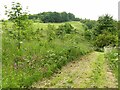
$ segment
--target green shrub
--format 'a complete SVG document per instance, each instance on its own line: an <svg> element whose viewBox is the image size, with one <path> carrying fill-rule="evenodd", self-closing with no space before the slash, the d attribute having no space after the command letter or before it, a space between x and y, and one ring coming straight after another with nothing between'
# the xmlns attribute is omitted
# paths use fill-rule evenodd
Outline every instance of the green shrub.
<svg viewBox="0 0 120 90"><path fill-rule="evenodd" d="M116 46L117 44L118 39L117 36L113 35L108 32L107 33L101 34L99 34L96 38L95 43L94 41L95 46L96 46L100 48L102 48L106 46L113 45L111 46Z"/></svg>
<svg viewBox="0 0 120 90"><path fill-rule="evenodd" d="M66 34L70 34L74 32L74 29L72 25L68 23L63 24L65 25L60 25L57 30L57 35L60 36L60 35L64 36Z"/></svg>

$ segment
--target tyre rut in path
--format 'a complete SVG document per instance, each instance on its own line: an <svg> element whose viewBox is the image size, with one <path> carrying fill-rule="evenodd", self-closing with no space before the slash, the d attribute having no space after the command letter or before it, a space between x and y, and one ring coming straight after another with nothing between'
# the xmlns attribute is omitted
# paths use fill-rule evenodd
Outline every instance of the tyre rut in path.
<svg viewBox="0 0 120 90"><path fill-rule="evenodd" d="M55 74L49 78L45 78L41 81L37 81L39 82L33 84L32 87L41 88L69 88L67 87L76 88L90 88L94 87L94 83L91 83L93 78L92 79L93 73L93 69L94 71L95 67L93 67L93 64L99 61L97 61L100 55L101 56L103 57L100 59L104 59L104 54L100 52L93 52L89 54L82 57L78 60L73 61L69 63L60 70L59 73ZM99 86L95 86L99 88L100 87L104 88L105 87L109 87L116 88L117 86L117 82L114 76L110 71L108 73L108 69L109 69L106 63L104 65L103 63L103 67L102 69L104 70L102 70L104 74L103 74L102 78L106 78L104 79L100 79L104 81L101 82L105 82L100 85L98 84L95 84Z"/></svg>

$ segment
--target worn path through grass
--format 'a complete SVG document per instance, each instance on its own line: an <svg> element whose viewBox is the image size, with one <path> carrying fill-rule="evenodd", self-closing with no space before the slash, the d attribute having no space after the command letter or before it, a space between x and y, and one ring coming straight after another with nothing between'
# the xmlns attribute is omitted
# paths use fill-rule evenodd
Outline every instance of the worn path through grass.
<svg viewBox="0 0 120 90"><path fill-rule="evenodd" d="M84 56L79 59L69 63L65 66L56 74L55 74L48 79L49 78L44 78L43 80L36 83L34 83L32 87L43 88L66 88L70 87L75 88L91 88L95 87L102 88L108 87L109 88L117 88L117 81L109 68L106 62L105 61L104 57L104 53L98 52L93 52L89 54Z"/></svg>

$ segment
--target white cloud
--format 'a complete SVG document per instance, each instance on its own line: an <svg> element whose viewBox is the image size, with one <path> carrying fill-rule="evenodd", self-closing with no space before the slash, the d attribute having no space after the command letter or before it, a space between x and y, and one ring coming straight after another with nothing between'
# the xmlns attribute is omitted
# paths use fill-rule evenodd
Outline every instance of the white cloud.
<svg viewBox="0 0 120 90"><path fill-rule="evenodd" d="M100 16L104 14L108 14L107 13L111 15L116 19L118 18L118 1L120 0L0 0L0 19L3 18L5 18L4 13L4 5L6 5L10 6L13 1L19 2L23 5L24 9L27 5L29 8L29 10L31 14L36 13L42 12L45 11L56 11L61 12L63 11L70 12L76 15L77 17L82 18L97 19L99 15Z"/></svg>

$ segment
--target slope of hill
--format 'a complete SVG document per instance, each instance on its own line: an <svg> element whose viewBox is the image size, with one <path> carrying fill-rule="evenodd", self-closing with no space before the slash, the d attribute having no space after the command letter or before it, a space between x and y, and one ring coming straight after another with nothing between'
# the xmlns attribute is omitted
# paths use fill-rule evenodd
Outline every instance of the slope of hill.
<svg viewBox="0 0 120 90"><path fill-rule="evenodd" d="M27 87L31 86L32 84L33 83L46 77L50 77L54 72L59 71L57 70L62 68L61 67L72 61L76 58L80 57L92 51L93 49L91 45L84 37L82 33L84 30L81 23L77 22L66 22L69 23L74 27L73 31L76 27L76 31L78 32L69 33L71 34L64 33L58 36L56 33L57 27L61 25L62 24L63 26L60 27L64 27L64 24L65 23L35 23L34 22L33 27L26 31L22 31L24 32L23 36L21 32L21 36L22 40L20 43L21 43L21 49L17 49L18 41L16 37L17 37L16 31L12 30L13 25L9 22L5 24L7 25L3 27L6 29L4 30L3 31L3 36L2 40L3 46L2 50L3 54L2 60L3 62L2 66L3 82L2 84L3 88L7 88L12 87L12 88ZM54 27L52 26L53 24L54 26Z"/></svg>

